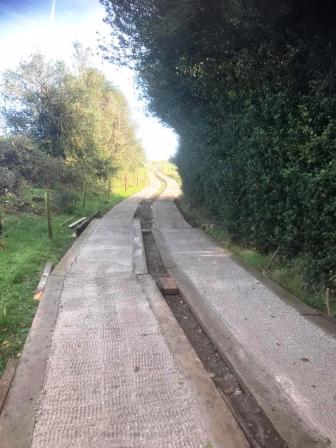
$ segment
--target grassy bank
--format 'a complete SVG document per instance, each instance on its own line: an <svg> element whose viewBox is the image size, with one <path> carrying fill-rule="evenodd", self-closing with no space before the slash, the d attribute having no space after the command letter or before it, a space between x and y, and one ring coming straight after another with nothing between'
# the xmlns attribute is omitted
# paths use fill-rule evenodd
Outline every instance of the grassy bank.
<svg viewBox="0 0 336 448"><path fill-rule="evenodd" d="M247 265L256 269L310 306L326 313L325 295L325 291L318 290L314 291L307 289L302 277L304 259L298 257L290 260L281 257L281 252L275 259L270 268L269 267L272 258L272 254L266 255L260 253L252 247L245 247L233 242L229 233L219 225L201 208L192 207L185 197L179 201L179 207L187 219L194 225L203 228L206 232L217 240ZM336 317L336 304L334 298L331 299L331 315Z"/></svg>
<svg viewBox="0 0 336 448"><path fill-rule="evenodd" d="M103 214L114 205L143 187L144 183L143 177L138 187L136 182L128 180L127 191L125 191L124 179L117 179L112 182L113 195L103 190L88 190L84 209L82 205L81 192L75 193L75 200L72 208L67 213L54 211L52 219L53 239L48 239L47 225L45 215L28 212L7 214L4 221L4 226L6 249L0 251L0 375L3 370L9 358L19 356L30 327L38 303L33 300L33 293L38 283L41 272L46 261L50 260L56 263L73 242L72 231L61 224L71 217L88 216L99 209ZM26 196L43 194L42 190L32 189L26 192ZM55 192L51 191L50 196L52 206ZM38 206L43 208L43 202Z"/></svg>

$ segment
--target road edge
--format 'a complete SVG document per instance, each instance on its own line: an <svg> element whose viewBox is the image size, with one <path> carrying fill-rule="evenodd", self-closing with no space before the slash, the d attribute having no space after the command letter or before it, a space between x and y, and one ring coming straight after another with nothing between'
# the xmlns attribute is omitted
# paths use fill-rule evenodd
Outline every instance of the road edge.
<svg viewBox="0 0 336 448"><path fill-rule="evenodd" d="M64 255L49 276L43 298L39 303L18 364L0 415L0 434L1 448L30 448L36 415L36 407L43 385L45 377L48 357L55 325L58 313L60 300L63 289L65 275L68 268L75 260L84 244L97 224L97 219L90 224Z"/></svg>
<svg viewBox="0 0 336 448"><path fill-rule="evenodd" d="M250 374L246 369L246 363L253 370L254 361L235 338L231 331L218 321L214 313L203 304L203 299L195 287L181 270L174 262L164 237L161 232L156 229L153 233L154 239L167 270L179 287L181 293L194 316L220 354L236 374L242 387L248 392L252 393L261 407L283 439L293 448L300 448L304 446L308 448L326 448L328 443L302 420L295 412L289 400L286 399L282 390L276 388L276 384L272 380L272 391L265 387L262 380L258 381L256 375ZM280 406L274 406L277 401ZM270 401L270 393L273 397Z"/></svg>
<svg viewBox="0 0 336 448"><path fill-rule="evenodd" d="M215 448L248 448L249 445L241 428L227 405L219 393L197 355L167 304L150 274L138 276L138 279L147 298L167 343L170 351L180 371L189 385L205 423L211 439L215 444Z"/></svg>

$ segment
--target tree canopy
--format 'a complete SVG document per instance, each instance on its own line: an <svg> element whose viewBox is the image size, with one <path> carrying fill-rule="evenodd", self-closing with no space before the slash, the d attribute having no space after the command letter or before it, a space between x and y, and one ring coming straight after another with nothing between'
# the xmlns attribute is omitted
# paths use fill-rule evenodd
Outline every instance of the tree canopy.
<svg viewBox="0 0 336 448"><path fill-rule="evenodd" d="M137 71L140 83L148 99L151 110L176 130L180 138L180 146L176 159L182 179L184 192L195 204L202 205L240 241L267 252L280 246L283 255L304 257L306 282L312 284L327 284L336 272L335 244L336 240L336 174L335 143L336 124L335 29L333 21L336 6L330 1L276 0L271 2L264 0L100 0L106 10L106 22L111 25L113 38L102 47L107 58L132 64Z"/></svg>
<svg viewBox="0 0 336 448"><path fill-rule="evenodd" d="M3 76L2 93L4 101L3 115L7 130L12 135L23 135L35 143L40 150L54 157L62 157L68 165L77 165L84 171L99 179L105 179L119 168L126 165L134 168L144 161L143 149L137 139L125 98L100 71L90 66L89 59L89 51L76 44L75 49L75 70L70 70L62 61L50 62L41 54L34 54L27 60L21 62L17 69L6 71Z"/></svg>

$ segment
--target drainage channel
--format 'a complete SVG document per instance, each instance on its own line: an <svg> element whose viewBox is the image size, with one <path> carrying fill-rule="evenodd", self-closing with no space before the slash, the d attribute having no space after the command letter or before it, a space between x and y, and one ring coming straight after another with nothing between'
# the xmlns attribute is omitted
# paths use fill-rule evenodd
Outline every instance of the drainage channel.
<svg viewBox="0 0 336 448"><path fill-rule="evenodd" d="M216 348L198 323L181 294L176 295L163 295L167 303L185 334L221 395L240 425L251 447L256 448L284 448L289 447L281 438L264 412L250 393L240 385L238 378L221 357ZM160 277L170 277L163 263L151 231L153 218L152 205L154 199L144 201L140 204L136 214L140 219L148 268L149 272L157 283Z"/></svg>

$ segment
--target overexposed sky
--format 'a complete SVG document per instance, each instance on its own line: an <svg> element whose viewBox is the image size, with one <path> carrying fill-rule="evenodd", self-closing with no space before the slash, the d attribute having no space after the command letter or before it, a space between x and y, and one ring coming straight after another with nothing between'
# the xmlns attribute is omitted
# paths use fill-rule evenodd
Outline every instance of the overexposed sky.
<svg viewBox="0 0 336 448"><path fill-rule="evenodd" d="M69 62L73 52L73 42L77 40L97 51L97 32L107 36L110 32L110 28L103 23L104 9L98 0L0 0L0 71L15 67L21 59L38 50L51 59L62 59ZM145 114L145 105L139 98L139 94L136 90L133 73L129 69L115 66L103 60L101 55L97 55L94 59L94 65L105 73L111 81L121 89L127 98L135 122L138 130L138 135L144 146L148 159L153 160L166 159L173 155L177 146L177 137L172 130L162 125L157 118Z"/></svg>

